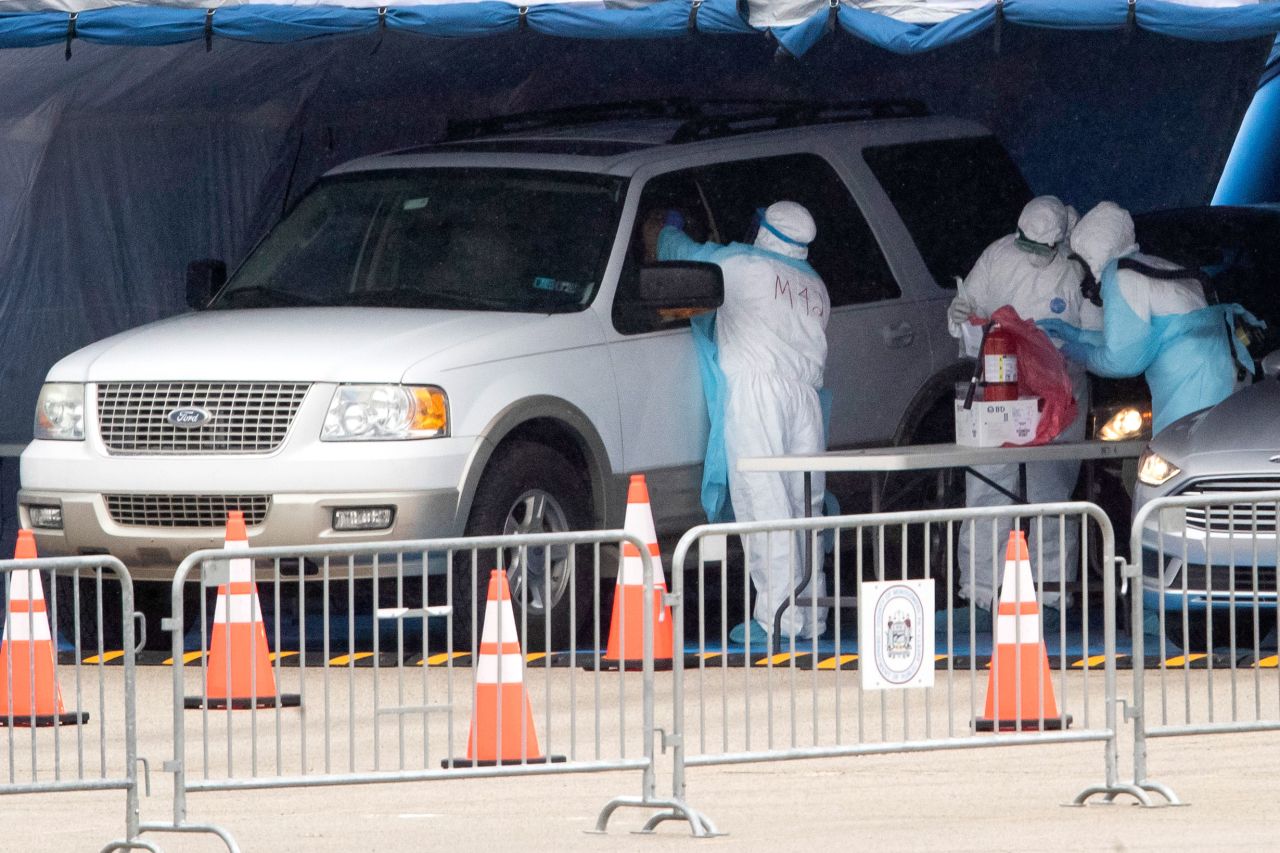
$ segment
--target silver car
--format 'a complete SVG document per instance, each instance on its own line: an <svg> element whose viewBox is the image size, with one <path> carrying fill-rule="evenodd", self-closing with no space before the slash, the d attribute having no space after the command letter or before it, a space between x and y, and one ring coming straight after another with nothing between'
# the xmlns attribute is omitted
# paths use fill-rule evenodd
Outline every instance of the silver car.
<svg viewBox="0 0 1280 853"><path fill-rule="evenodd" d="M1148 616L1148 633L1162 629L1166 639L1182 650L1203 651L1212 648L1248 650L1265 641L1276 625L1277 573L1280 540L1277 536L1277 512L1280 502L1268 494L1280 491L1280 381L1275 377L1280 360L1273 355L1263 362L1268 378L1244 388L1216 406L1185 417L1155 436L1140 460L1134 505L1136 524L1144 506L1154 499L1172 496L1212 498L1227 494L1250 493L1236 501L1173 507L1157 512L1148 510L1142 525L1143 593L1145 612L1162 618L1160 623Z"/></svg>

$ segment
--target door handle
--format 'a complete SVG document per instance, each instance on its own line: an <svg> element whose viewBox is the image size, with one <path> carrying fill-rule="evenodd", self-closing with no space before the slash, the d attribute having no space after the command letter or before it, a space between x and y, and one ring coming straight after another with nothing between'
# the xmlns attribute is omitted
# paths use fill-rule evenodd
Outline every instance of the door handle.
<svg viewBox="0 0 1280 853"><path fill-rule="evenodd" d="M882 334L887 346L891 348L903 348L911 346L914 341L914 327L907 321L902 321L882 328Z"/></svg>

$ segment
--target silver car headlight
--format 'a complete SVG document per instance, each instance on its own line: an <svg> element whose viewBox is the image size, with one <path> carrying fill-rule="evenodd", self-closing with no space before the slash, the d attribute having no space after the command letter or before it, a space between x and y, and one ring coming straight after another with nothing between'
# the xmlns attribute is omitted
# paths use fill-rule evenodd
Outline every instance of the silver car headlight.
<svg viewBox="0 0 1280 853"><path fill-rule="evenodd" d="M1179 474L1181 470L1149 448L1144 451L1139 461L1137 477L1140 482L1150 486L1158 486L1163 484Z"/></svg>
<svg viewBox="0 0 1280 853"><path fill-rule="evenodd" d="M321 433L322 441L366 441L434 438L448 435L448 406L446 393L439 387L371 384L340 385L334 393Z"/></svg>
<svg viewBox="0 0 1280 853"><path fill-rule="evenodd" d="M34 434L35 439L58 440L84 440L84 385L79 383L45 383L41 388L36 407Z"/></svg>

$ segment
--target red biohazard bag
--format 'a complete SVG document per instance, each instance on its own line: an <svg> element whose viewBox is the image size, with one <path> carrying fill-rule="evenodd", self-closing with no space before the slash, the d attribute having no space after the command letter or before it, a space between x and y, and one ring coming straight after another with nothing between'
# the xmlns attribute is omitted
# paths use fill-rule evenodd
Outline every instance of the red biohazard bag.
<svg viewBox="0 0 1280 853"><path fill-rule="evenodd" d="M1064 358L1043 330L1030 321L1024 320L1007 304L994 312L991 318L1016 339L1018 363L1017 374L1019 396L1035 396L1041 399L1040 418L1035 437L1029 444L1045 444L1050 442L1073 422L1077 413L1077 405Z"/></svg>

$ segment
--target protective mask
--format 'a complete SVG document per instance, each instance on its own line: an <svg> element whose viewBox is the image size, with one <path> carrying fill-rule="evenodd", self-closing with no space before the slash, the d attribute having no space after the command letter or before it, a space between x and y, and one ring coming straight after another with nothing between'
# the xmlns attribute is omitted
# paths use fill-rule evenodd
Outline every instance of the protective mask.
<svg viewBox="0 0 1280 853"><path fill-rule="evenodd" d="M1034 241L1026 237L1024 233L1019 229L1015 240L1015 244L1020 250L1037 257L1045 258L1051 261L1057 253L1056 245L1047 244Z"/></svg>

